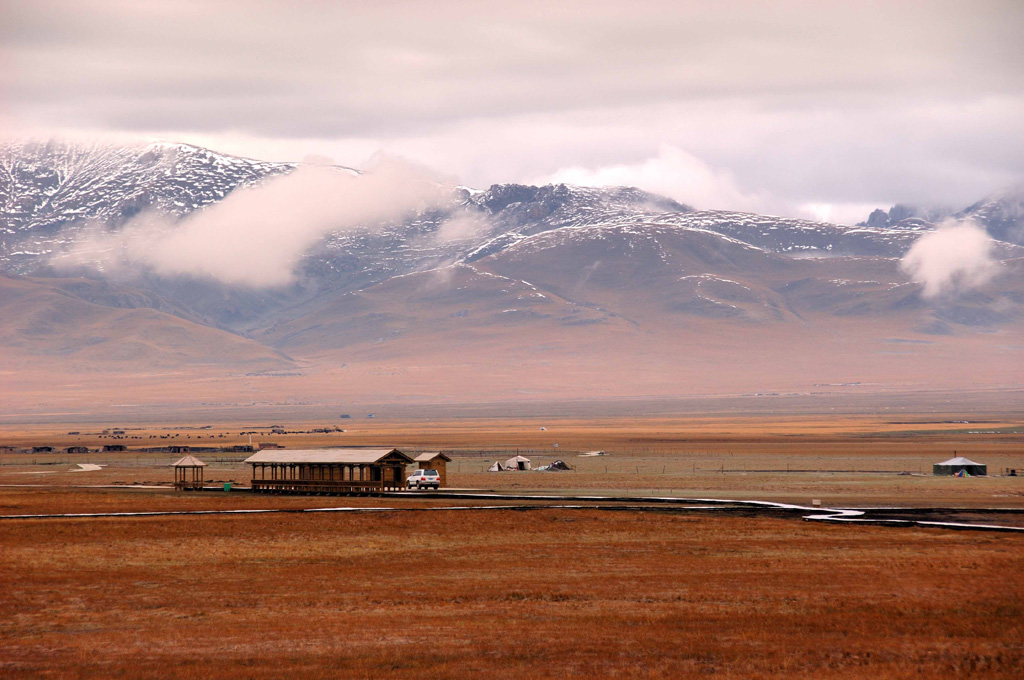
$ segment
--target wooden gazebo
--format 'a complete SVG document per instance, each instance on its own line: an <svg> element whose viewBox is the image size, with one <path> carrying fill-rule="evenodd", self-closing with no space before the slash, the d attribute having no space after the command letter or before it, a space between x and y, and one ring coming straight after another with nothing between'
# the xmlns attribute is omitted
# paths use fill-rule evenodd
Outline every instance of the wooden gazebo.
<svg viewBox="0 0 1024 680"><path fill-rule="evenodd" d="M203 474L203 469L207 464L191 455L186 456L173 463L175 478L174 487L179 490L200 490L204 487Z"/></svg>
<svg viewBox="0 0 1024 680"><path fill-rule="evenodd" d="M260 451L244 461L253 467L253 477L251 485L253 492L300 494L346 494L404 490L406 465L413 463L412 459L397 449L369 449L338 448L317 450L272 450Z"/></svg>

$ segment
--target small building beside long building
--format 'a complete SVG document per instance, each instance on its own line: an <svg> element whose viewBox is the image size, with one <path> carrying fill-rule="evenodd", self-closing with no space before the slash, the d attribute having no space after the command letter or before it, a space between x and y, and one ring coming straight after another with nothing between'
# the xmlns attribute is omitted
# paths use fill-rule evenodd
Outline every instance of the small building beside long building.
<svg viewBox="0 0 1024 680"><path fill-rule="evenodd" d="M406 466L415 461L397 449L370 449L336 448L316 450L267 450L256 453L243 462L252 465L253 475L251 486L253 493L331 494L370 493L385 491L399 491L405 488Z"/></svg>
<svg viewBox="0 0 1024 680"><path fill-rule="evenodd" d="M426 452L418 455L414 458L419 470L434 469L438 472L441 486L446 486L446 463L451 462L451 458L442 452Z"/></svg>

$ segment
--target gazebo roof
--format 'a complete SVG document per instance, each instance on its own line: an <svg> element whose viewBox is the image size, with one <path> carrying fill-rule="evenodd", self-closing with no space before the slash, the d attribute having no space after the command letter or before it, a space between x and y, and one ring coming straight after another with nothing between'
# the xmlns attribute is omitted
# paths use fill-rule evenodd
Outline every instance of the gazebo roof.
<svg viewBox="0 0 1024 680"><path fill-rule="evenodd" d="M204 467L208 465L192 455L187 455L172 464L172 467Z"/></svg>

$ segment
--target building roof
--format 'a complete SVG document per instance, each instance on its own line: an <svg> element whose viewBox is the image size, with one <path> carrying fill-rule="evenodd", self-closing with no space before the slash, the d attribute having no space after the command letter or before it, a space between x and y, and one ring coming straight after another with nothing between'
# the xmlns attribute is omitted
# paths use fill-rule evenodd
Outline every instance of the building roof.
<svg viewBox="0 0 1024 680"><path fill-rule="evenodd" d="M172 464L172 467L204 467L208 465L192 455L187 455Z"/></svg>
<svg viewBox="0 0 1024 680"><path fill-rule="evenodd" d="M970 465L977 466L985 464L978 463L964 457L956 457L937 464L943 466L953 466Z"/></svg>
<svg viewBox="0 0 1024 680"><path fill-rule="evenodd" d="M301 450L266 450L258 452L246 459L244 463L289 464L307 463L312 464L328 464L332 463L347 464L373 464L392 454L396 454L410 464L414 461L396 448L377 449L333 448L335 449Z"/></svg>
<svg viewBox="0 0 1024 680"><path fill-rule="evenodd" d="M441 458L450 463L452 459L442 452L423 452L414 457L414 461L419 462L429 462L438 458Z"/></svg>

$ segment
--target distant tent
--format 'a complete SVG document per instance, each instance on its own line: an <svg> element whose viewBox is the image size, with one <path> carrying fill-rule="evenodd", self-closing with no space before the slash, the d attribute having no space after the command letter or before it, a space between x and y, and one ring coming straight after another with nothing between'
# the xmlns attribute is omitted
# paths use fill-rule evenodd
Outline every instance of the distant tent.
<svg viewBox="0 0 1024 680"><path fill-rule="evenodd" d="M505 468L500 462L496 461L488 468L488 472L498 472L505 471Z"/></svg>
<svg viewBox="0 0 1024 680"><path fill-rule="evenodd" d="M939 463L933 465L933 474L940 476L987 476L987 465L975 462L963 457L956 457L949 460Z"/></svg>
<svg viewBox="0 0 1024 680"><path fill-rule="evenodd" d="M548 470L555 471L568 471L572 469L568 464L561 460L555 460L548 466Z"/></svg>
<svg viewBox="0 0 1024 680"><path fill-rule="evenodd" d="M531 467L529 459L519 455L509 458L505 463L505 467L514 470L530 470Z"/></svg>

